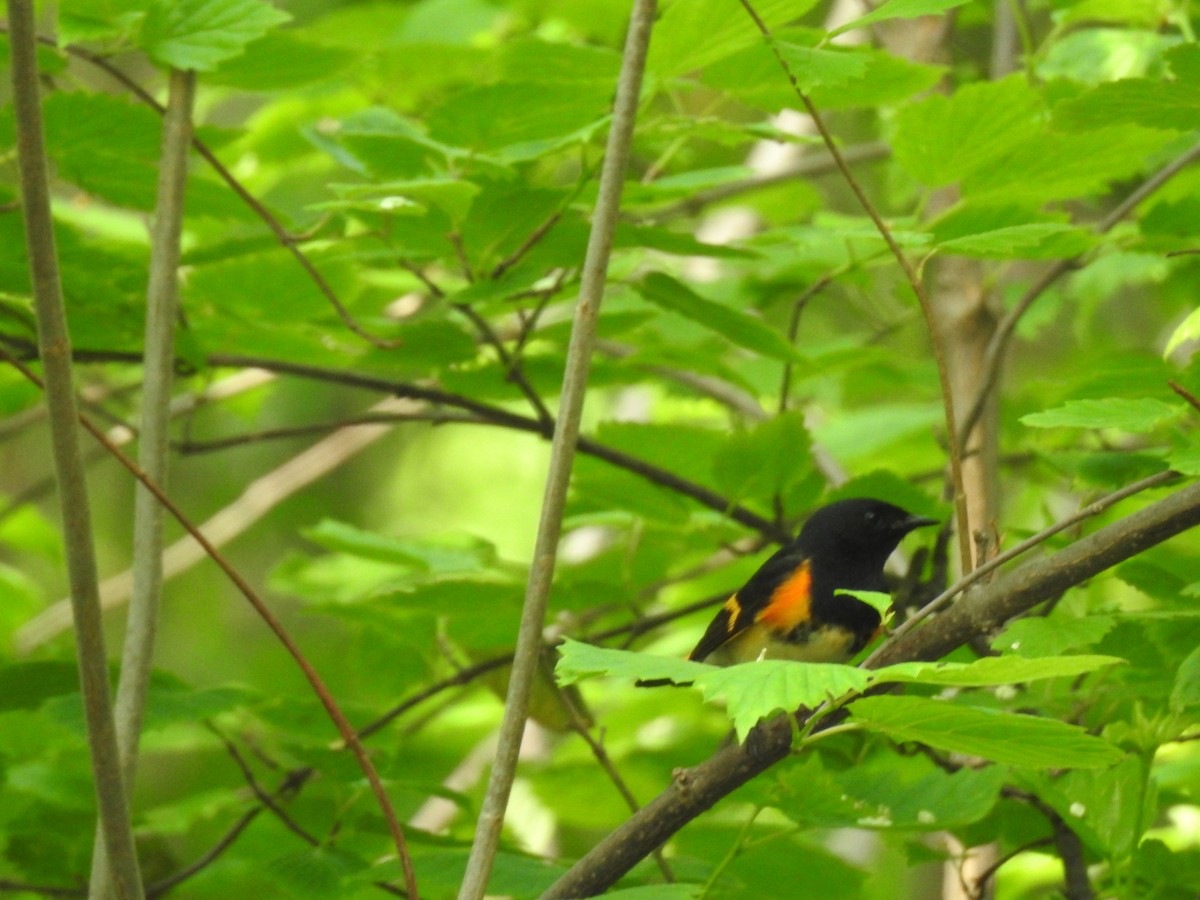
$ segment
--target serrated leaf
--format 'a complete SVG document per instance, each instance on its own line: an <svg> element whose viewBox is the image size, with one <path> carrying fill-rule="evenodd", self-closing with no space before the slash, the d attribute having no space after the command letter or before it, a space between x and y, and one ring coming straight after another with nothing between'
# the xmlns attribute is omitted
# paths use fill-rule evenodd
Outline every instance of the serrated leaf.
<svg viewBox="0 0 1200 900"><path fill-rule="evenodd" d="M314 527L303 532L306 538L330 551L346 553L368 559L393 563L439 574L473 572L486 568L496 561L494 546L471 535L428 536L418 539L399 538L381 534L329 519L323 519Z"/></svg>
<svg viewBox="0 0 1200 900"><path fill-rule="evenodd" d="M1032 657L1054 655L1073 648L1093 645L1101 640L1116 624L1114 616L1093 614L1074 618L1058 615L1051 618L1031 617L1014 620L992 641L991 646L1002 653L1011 653Z"/></svg>
<svg viewBox="0 0 1200 900"><path fill-rule="evenodd" d="M695 685L708 701L723 699L740 742L760 720L778 712L790 712L801 707L812 707L845 694L864 690L869 682L869 672L851 666L829 663L807 663L769 659L722 668L712 668L696 677Z"/></svg>
<svg viewBox="0 0 1200 900"><path fill-rule="evenodd" d="M1060 427L1111 428L1137 433L1147 432L1169 419L1177 415L1178 411L1174 405L1152 398L1105 398L1068 401L1059 407L1023 416L1020 421L1025 425L1042 428Z"/></svg>
<svg viewBox="0 0 1200 900"><path fill-rule="evenodd" d="M943 252L986 258L1044 258L1048 256L1072 257L1086 247L1091 240L1084 230L1064 223L1031 223L1004 227L986 232L954 238L940 243L937 248ZM1051 243L1056 239L1060 239L1073 236L1073 241ZM1053 244L1050 252L1045 252L1046 244Z"/></svg>
<svg viewBox="0 0 1200 900"><path fill-rule="evenodd" d="M763 321L737 309L703 298L678 280L661 273L651 273L637 287L644 298L658 306L680 314L716 332L735 344L767 356L779 359L795 359L799 355L782 334Z"/></svg>
<svg viewBox="0 0 1200 900"><path fill-rule="evenodd" d="M713 666L686 660L595 646L567 638L558 647L560 658L555 668L556 677L560 684L572 684L585 678L600 675L630 679L657 679L666 678L679 683L690 682L706 672L716 670Z"/></svg>
<svg viewBox="0 0 1200 900"><path fill-rule="evenodd" d="M790 411L760 424L751 430L734 432L713 456L713 473L718 487L733 499L751 498L766 501L785 495L793 485L804 478L812 470L811 443L800 411Z"/></svg>
<svg viewBox="0 0 1200 900"><path fill-rule="evenodd" d="M1172 333L1163 352L1163 357L1170 357L1175 350L1184 343L1200 339L1200 307L1190 313L1175 329Z"/></svg>
<svg viewBox="0 0 1200 900"><path fill-rule="evenodd" d="M841 34L883 21L899 18L913 18L923 16L940 14L948 10L965 4L970 0L888 0L871 12L861 17L835 29L828 34L831 38Z"/></svg>
<svg viewBox="0 0 1200 900"><path fill-rule="evenodd" d="M688 0L671 4L655 27L655 37L651 44L646 70L665 77L677 76L699 69L762 40L760 32L741 6L720 0ZM816 0L761 0L754 5L760 17L772 28L798 19L816 4Z"/></svg>
<svg viewBox="0 0 1200 900"><path fill-rule="evenodd" d="M1200 648L1197 648L1185 658L1177 670L1169 701L1169 706L1172 711L1178 713L1193 712L1200 707Z"/></svg>
<svg viewBox="0 0 1200 900"><path fill-rule="evenodd" d="M1033 658L1009 655L1010 656L987 657L965 664L945 662L926 663L922 662L903 663L876 670L873 674L878 682L902 682L949 686L978 687L1012 684L1057 677L1073 677L1112 665L1125 664L1125 660L1118 657L1099 655L1081 655Z"/></svg>
<svg viewBox="0 0 1200 900"><path fill-rule="evenodd" d="M971 172L963 181L964 196L1045 201L1105 192L1112 181L1136 175L1146 167L1147 161L1169 144L1175 137L1174 133L1127 124L1121 124L1087 132L1069 132L1049 131L1023 141L1001 157Z"/></svg>
<svg viewBox="0 0 1200 900"><path fill-rule="evenodd" d="M937 186L957 181L987 166L994 160L1033 137L1040 130L1039 119L1043 108L1041 99L1023 76L1013 76L999 81L968 85L949 97L934 95L902 111L898 118L894 150L897 161L927 185Z"/></svg>
<svg viewBox="0 0 1200 900"><path fill-rule="evenodd" d="M853 720L898 741L915 741L948 751L982 757L999 763L1026 768L1088 768L1109 766L1124 756L1117 748L1077 727L1055 720L965 706L948 702L912 697L869 697L854 701L850 706Z"/></svg>
<svg viewBox="0 0 1200 900"><path fill-rule="evenodd" d="M474 199L481 191L478 185L458 179L416 179L369 185L329 185L343 199L342 205L348 203L368 210L397 213L409 208L422 212L428 206L436 206L446 213L453 221L461 222L466 216ZM338 202L315 205L322 208L337 207Z"/></svg>
<svg viewBox="0 0 1200 900"><path fill-rule="evenodd" d="M851 50L835 50L810 47L779 41L776 46L780 54L788 64L789 69L803 91L808 92L819 86L836 87L862 76L867 69L869 61L867 56Z"/></svg>
<svg viewBox="0 0 1200 900"><path fill-rule="evenodd" d="M261 0L160 0L150 7L142 29L142 46L151 57L165 65L187 70L209 71L225 60L240 55L249 43L263 36L272 28L291 19L290 15Z"/></svg>

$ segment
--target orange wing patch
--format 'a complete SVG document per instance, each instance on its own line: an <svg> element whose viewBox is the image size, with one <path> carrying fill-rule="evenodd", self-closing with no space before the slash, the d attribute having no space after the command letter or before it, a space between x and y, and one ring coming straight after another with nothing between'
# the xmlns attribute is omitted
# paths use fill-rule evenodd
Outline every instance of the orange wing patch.
<svg viewBox="0 0 1200 900"><path fill-rule="evenodd" d="M811 572L810 563L806 560L774 589L764 609L756 615L755 621L764 623L778 633L786 633L809 620L811 616Z"/></svg>

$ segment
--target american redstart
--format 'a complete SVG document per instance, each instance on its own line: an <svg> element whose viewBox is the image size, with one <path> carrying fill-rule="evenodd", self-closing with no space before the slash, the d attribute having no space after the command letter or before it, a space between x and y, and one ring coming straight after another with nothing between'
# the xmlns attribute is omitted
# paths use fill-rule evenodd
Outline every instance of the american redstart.
<svg viewBox="0 0 1200 900"><path fill-rule="evenodd" d="M883 567L903 537L916 528L936 524L935 520L910 513L894 505L876 499L860 498L837 501L814 512L804 525L795 540L775 553L725 602L687 658L725 665L765 658L815 662L845 662L867 645L881 627L881 614L870 605L841 591L849 590L887 592ZM650 687L673 683L666 679L638 681L639 686Z"/></svg>

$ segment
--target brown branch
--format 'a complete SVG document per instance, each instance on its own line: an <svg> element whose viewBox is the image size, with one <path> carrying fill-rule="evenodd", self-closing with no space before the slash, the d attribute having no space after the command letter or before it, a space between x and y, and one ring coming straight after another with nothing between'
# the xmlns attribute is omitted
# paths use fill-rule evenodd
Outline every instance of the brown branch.
<svg viewBox="0 0 1200 900"><path fill-rule="evenodd" d="M878 666L909 660L934 660L1055 595L1200 523L1200 484L1192 484L1084 538L1051 556L1029 563L979 589L917 631L889 643L887 652L874 662ZM542 895L544 900L591 896L605 890L684 825L746 782L791 753L793 723L790 716L782 716L760 724L747 744L727 746L694 768L678 770L671 786L598 844Z"/></svg>
<svg viewBox="0 0 1200 900"><path fill-rule="evenodd" d="M989 394L996 388L1005 353L1020 320L1036 300L1063 275L1081 266L1086 258L1084 253L1068 259L1059 261L1048 269L1031 285L998 325L987 348L983 369L984 373L979 390L962 421L959 432L960 440L973 429L982 413ZM1144 200L1177 174L1200 157L1199 142L1151 176L1119 204L1094 227L1098 236L1107 233Z"/></svg>
<svg viewBox="0 0 1200 900"><path fill-rule="evenodd" d="M1100 513L1120 501L1150 488L1162 486L1179 478L1178 473L1168 471L1155 474L1111 493L1091 503L1069 516L990 559L962 577L957 582L916 612L892 632L891 640L897 640L915 629L920 623L1000 567L1041 544L1050 538ZM886 644L876 650L864 663L868 668L890 646Z"/></svg>
<svg viewBox="0 0 1200 900"><path fill-rule="evenodd" d="M206 721L205 725L219 740L235 763L241 773L243 778L260 805L269 811L287 828L311 846L316 847L321 846L321 841L305 829L260 785L249 764L235 744L210 721Z"/></svg>
<svg viewBox="0 0 1200 900"><path fill-rule="evenodd" d="M222 837L217 843L191 864L167 877L147 887L147 899L151 900L165 895L179 885L202 871L210 865L232 846L250 824L264 811L265 807L260 805L247 810Z"/></svg>
<svg viewBox="0 0 1200 900"><path fill-rule="evenodd" d="M432 388L354 372L339 371L295 362L262 358L241 354L210 354L206 364L216 367L256 368L353 387L362 388L461 409L474 413L481 418L479 424L488 424L528 432L550 440L553 429L535 419L460 395ZM766 518L714 491L663 468L589 438L579 437L578 452L603 460L684 495L777 542L786 543L792 536ZM139 362L141 357L135 353L107 351L75 351L79 360ZM0 347L6 342L20 348L26 358L36 358L36 353L26 341L0 335Z"/></svg>
<svg viewBox="0 0 1200 900"><path fill-rule="evenodd" d="M956 418L945 352L934 311L918 274L896 241L889 228L855 176L823 118L810 98L801 87L795 74L775 43L772 33L749 0L739 0L755 23L816 127L842 176L898 263L922 311L936 363L947 431L946 436L956 512L958 541L962 571L967 572L972 568L971 529L966 503L962 466L962 442Z"/></svg>
<svg viewBox="0 0 1200 900"><path fill-rule="evenodd" d="M494 349L506 371L506 379L516 385L532 406L541 424L553 427L553 416L526 377L517 358L509 354L498 334L485 319L468 304L455 303L451 305L474 325L484 341Z"/></svg>
<svg viewBox="0 0 1200 900"><path fill-rule="evenodd" d="M290 253L351 332L380 349L392 349L403 345L399 340L381 338L370 333L360 325L316 266L298 246L298 238L287 231L277 217L239 181L199 137L193 136L191 142L192 146L234 193L251 209L273 234L280 245ZM142 102L161 115L165 113L165 107L144 88L104 57L74 44L62 47L52 38L40 36L36 39L42 44L62 50L102 70L128 90Z"/></svg>
<svg viewBox="0 0 1200 900"><path fill-rule="evenodd" d="M1200 412L1200 398L1198 398L1192 393L1177 382L1169 379L1168 384L1171 389L1188 403L1195 410Z"/></svg>
<svg viewBox="0 0 1200 900"><path fill-rule="evenodd" d="M405 876L409 897L417 900L418 894L415 877L403 832L380 778L356 733L321 678L278 619L244 578L162 489L151 479L87 417L79 414L78 421L128 471L151 492L154 496L204 550L251 605L298 665L364 773L389 827ZM0 345L0 353L31 382L41 387L41 381L33 372Z"/></svg>
<svg viewBox="0 0 1200 900"><path fill-rule="evenodd" d="M795 180L820 176L839 170L836 161L830 156L809 155L784 169L768 174L756 175L696 192L683 199L666 206L637 215L638 220L658 223L677 216L697 214L707 206L745 194ZM891 147L884 143L876 142L849 147L841 151L845 160L852 164L885 160L891 156Z"/></svg>

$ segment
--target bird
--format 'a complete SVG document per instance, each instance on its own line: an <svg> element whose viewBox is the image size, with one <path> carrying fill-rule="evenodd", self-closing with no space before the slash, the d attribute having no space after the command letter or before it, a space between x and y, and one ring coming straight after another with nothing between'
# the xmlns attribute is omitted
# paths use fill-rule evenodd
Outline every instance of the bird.
<svg viewBox="0 0 1200 900"><path fill-rule="evenodd" d="M887 592L883 565L906 535L918 528L937 524L937 520L911 513L886 501L870 498L853 498L836 501L815 511L804 524L795 540L775 553L723 604L687 659L724 666L766 658L810 662L846 662L866 646L879 631L882 619L878 610L843 590ZM677 683L667 679L639 680L638 686L651 687Z"/></svg>

